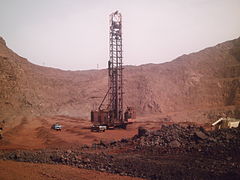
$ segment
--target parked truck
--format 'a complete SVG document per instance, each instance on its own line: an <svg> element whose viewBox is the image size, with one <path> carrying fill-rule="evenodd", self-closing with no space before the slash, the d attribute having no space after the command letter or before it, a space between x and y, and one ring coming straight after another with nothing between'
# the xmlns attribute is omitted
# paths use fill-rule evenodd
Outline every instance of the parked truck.
<svg viewBox="0 0 240 180"><path fill-rule="evenodd" d="M53 124L51 128L52 129L57 131L61 131L62 127L60 124L56 123L57 124Z"/></svg>

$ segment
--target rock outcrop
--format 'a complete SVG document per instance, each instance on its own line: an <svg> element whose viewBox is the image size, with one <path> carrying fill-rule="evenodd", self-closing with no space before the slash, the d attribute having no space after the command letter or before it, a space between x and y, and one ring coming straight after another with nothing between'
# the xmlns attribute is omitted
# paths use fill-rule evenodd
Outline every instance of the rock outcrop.
<svg viewBox="0 0 240 180"><path fill-rule="evenodd" d="M193 114L201 113L201 117L194 117L195 120L210 119L225 111L239 115L240 97L240 38L238 38L198 52L182 56L170 62L161 64L149 64L138 66L126 66L124 70L125 97L124 102L125 106L135 106L138 113L160 114L185 111L197 111ZM89 117L90 110L97 107L101 101L107 90L107 70L71 71L67 71L35 65L26 60L7 48L5 41L1 37L0 42L0 111L1 117L8 117L15 115L26 113L35 115L44 114L56 115L57 114L73 116Z"/></svg>

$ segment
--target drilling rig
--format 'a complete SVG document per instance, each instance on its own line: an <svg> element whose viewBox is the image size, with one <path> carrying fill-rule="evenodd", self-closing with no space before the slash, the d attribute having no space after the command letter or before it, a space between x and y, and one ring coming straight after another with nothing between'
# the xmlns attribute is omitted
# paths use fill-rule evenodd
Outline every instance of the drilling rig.
<svg viewBox="0 0 240 180"><path fill-rule="evenodd" d="M127 107L127 111L123 112L123 65L122 58L123 60L122 53L122 16L120 12L117 11L111 14L110 13L109 22L110 29L109 36L109 50L108 73L108 90L105 96L99 106L97 110L91 110L91 121L93 124L92 130L98 130L104 127L108 128L116 128L114 127L126 128L129 119L136 119L136 114L133 107ZM105 105L106 98L108 103Z"/></svg>

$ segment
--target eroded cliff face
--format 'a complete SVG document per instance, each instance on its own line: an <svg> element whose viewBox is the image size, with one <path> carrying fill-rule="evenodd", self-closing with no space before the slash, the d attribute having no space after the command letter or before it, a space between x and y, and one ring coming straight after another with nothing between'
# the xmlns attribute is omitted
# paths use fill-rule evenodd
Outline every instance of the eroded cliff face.
<svg viewBox="0 0 240 180"><path fill-rule="evenodd" d="M162 114L167 113L191 110L212 109L221 107L221 109L228 108L237 109L240 104L240 37L238 39L226 42L210 48L205 49L199 52L181 56L171 62L160 64L150 64L138 66L126 66L124 70L124 105L135 106L138 113ZM67 71L35 65L8 49L4 40L0 37L0 113L2 117L7 116L23 114L29 114L38 115L42 114L54 115L59 114L64 115L88 117L91 109L98 106L107 90L107 70L71 71Z"/></svg>

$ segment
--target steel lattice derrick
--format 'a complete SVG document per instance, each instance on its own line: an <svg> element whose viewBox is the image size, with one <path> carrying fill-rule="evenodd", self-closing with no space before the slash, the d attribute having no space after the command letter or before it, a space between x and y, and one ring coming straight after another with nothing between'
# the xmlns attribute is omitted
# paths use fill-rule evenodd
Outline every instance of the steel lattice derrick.
<svg viewBox="0 0 240 180"><path fill-rule="evenodd" d="M117 123L123 123L123 81L122 70L123 72L122 63L122 18L121 14L117 11L110 15L110 24L109 45L109 57L108 68L109 76L108 83L110 91L108 96L109 106L109 110L110 120L113 125Z"/></svg>

